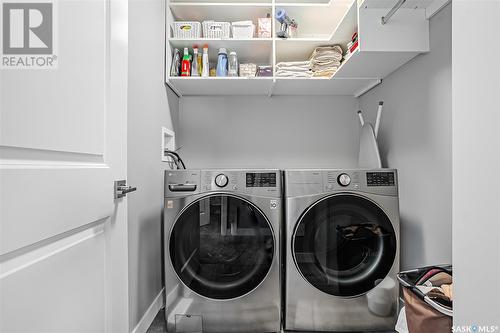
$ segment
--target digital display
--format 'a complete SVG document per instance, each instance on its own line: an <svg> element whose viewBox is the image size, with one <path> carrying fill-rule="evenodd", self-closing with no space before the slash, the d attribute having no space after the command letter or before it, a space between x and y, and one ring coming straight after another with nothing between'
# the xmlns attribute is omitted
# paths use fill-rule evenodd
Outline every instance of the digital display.
<svg viewBox="0 0 500 333"><path fill-rule="evenodd" d="M246 187L276 187L276 173L246 173Z"/></svg>
<svg viewBox="0 0 500 333"><path fill-rule="evenodd" d="M393 172L369 172L366 174L367 180L367 186L395 186L395 176Z"/></svg>

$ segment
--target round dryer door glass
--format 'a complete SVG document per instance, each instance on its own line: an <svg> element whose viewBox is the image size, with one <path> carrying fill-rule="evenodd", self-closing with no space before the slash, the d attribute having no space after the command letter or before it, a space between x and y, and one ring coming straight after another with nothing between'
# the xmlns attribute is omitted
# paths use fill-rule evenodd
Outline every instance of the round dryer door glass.
<svg viewBox="0 0 500 333"><path fill-rule="evenodd" d="M388 274L393 264L396 253L396 236L390 220L380 207L367 198L354 195L341 194L329 197L316 202L304 213L295 229L292 244L295 262L302 276L315 287L324 292L335 296L350 297L363 294L374 288L376 284Z"/></svg>
<svg viewBox="0 0 500 333"><path fill-rule="evenodd" d="M176 273L185 285L199 295L213 299L231 299L239 297L252 291L265 279L271 267L273 259L275 246L274 236L270 223L259 209L253 204L243 199L234 196L224 195L213 195L201 199L189 205L181 214L176 221L171 232L169 245L171 261Z"/></svg>

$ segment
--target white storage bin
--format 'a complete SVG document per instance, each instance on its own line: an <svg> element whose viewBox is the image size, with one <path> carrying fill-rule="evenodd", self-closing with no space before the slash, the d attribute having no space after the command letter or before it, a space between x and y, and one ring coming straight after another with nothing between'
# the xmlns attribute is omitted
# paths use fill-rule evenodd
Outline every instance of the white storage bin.
<svg viewBox="0 0 500 333"><path fill-rule="evenodd" d="M175 21L174 24L173 34L174 38L200 38L201 36L201 26L200 22L192 21Z"/></svg>
<svg viewBox="0 0 500 333"><path fill-rule="evenodd" d="M230 23L228 22L205 21L203 21L203 22L203 34L204 38L229 38L230 36Z"/></svg>
<svg viewBox="0 0 500 333"><path fill-rule="evenodd" d="M252 38L254 37L255 26L252 21L239 21L237 22L232 22L232 34L233 38L239 39Z"/></svg>

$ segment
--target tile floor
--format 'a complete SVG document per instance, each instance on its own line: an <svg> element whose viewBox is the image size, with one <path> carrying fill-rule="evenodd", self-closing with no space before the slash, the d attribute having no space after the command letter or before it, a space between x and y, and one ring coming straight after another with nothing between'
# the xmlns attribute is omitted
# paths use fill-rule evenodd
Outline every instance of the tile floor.
<svg viewBox="0 0 500 333"><path fill-rule="evenodd" d="M163 308L156 316L153 322L149 328L147 332L148 333L166 333L166 327L164 319L163 310ZM378 332L381 333L395 333L392 331L390 332Z"/></svg>

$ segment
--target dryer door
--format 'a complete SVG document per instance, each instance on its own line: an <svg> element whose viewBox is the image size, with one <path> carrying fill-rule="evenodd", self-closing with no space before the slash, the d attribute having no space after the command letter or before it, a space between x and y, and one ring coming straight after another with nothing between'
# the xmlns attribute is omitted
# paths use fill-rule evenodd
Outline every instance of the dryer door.
<svg viewBox="0 0 500 333"><path fill-rule="evenodd" d="M254 290L265 278L270 270L274 255L275 243L273 231L269 222L260 209L245 199L236 196L219 194L205 197L192 203L181 212L171 230L169 247L171 260L174 270L183 283L194 292L207 298L224 300L237 298Z"/></svg>
<svg viewBox="0 0 500 333"><path fill-rule="evenodd" d="M361 196L350 194L341 194L327 197L311 205L301 217L294 232L292 242L292 250L297 268L305 279L316 288L328 294L344 297L351 297L363 294L375 287L389 272L393 264L396 253L396 236L390 220L383 210L371 200Z"/></svg>

